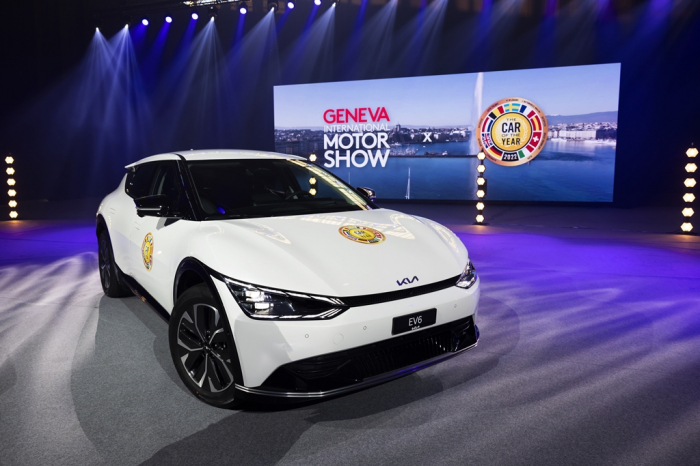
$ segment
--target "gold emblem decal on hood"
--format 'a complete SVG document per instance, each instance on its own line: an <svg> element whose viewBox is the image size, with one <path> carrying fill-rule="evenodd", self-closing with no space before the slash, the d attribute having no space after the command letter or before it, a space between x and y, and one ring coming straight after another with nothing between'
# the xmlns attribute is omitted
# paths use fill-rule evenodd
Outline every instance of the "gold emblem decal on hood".
<svg viewBox="0 0 700 466"><path fill-rule="evenodd" d="M363 226L353 225L346 225L339 228L340 234L346 238L352 241L364 244L377 244L385 241L386 237L383 233L375 229Z"/></svg>

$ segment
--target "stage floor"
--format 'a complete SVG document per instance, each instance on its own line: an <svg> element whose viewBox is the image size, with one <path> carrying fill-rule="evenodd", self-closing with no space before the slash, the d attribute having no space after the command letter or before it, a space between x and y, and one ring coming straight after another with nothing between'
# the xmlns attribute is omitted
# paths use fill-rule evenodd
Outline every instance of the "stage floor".
<svg viewBox="0 0 700 466"><path fill-rule="evenodd" d="M458 357L389 383L336 399L284 410L249 409L229 411L212 408L193 398L178 379L168 351L167 323L137 298L111 299L104 296L98 281L95 230L89 216L67 220L0 222L0 463L28 465L63 464L325 464L429 464L530 465L599 464L642 465L700 464L700 237L628 231L640 221L616 217L616 229L606 229L605 214L590 209L591 224L579 228L565 220L572 210L564 208L504 208L508 215L489 227L469 225L474 209L403 206L403 210L435 218L451 227L467 246L483 282L479 319L481 340L477 348Z"/></svg>

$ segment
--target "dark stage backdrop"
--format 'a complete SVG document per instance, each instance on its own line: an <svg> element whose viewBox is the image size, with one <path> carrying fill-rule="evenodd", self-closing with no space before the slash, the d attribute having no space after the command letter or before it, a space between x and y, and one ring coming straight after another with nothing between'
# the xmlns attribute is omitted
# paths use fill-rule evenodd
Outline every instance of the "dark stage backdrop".
<svg viewBox="0 0 700 466"><path fill-rule="evenodd" d="M165 25L162 14L151 13L148 28L135 22L125 31L123 18L103 19L96 34L95 7L121 2L37 0L31 3L17 2L3 7L4 24L0 31L0 152L13 152L18 168L19 199L69 199L102 195L115 188L128 163L151 154L166 151L211 148L240 148L274 150L273 87L279 85L408 77L614 63L621 64L614 198L616 205L638 205L654 202L681 203L684 151L692 141L700 142L700 115L694 110L699 102L700 44L699 3L689 0L613 0L575 1L525 0L341 1L334 7L298 0L296 9L273 15L263 12L263 3L253 2L253 10L242 19L236 11L222 6L216 21L191 21L186 10L173 11L174 23Z"/></svg>

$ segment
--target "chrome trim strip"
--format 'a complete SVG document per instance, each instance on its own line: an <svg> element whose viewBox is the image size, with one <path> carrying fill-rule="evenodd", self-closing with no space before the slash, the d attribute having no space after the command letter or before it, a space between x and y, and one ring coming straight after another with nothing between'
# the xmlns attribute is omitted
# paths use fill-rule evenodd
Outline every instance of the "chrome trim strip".
<svg viewBox="0 0 700 466"><path fill-rule="evenodd" d="M407 367L366 379L362 382L348 386L321 392L282 392L246 387L238 384L234 384L236 389L249 394L275 397L282 398L301 398L312 399L323 398L358 390L383 383L402 376L407 375L456 356L471 349L475 348L478 344L478 337L479 333L477 331L477 342L470 346L453 353L447 353L422 362L416 365Z"/></svg>

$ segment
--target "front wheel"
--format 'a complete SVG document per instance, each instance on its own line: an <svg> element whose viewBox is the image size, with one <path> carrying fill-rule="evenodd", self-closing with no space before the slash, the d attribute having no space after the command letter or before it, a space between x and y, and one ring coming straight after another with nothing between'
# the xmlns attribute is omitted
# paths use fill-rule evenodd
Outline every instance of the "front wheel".
<svg viewBox="0 0 700 466"><path fill-rule="evenodd" d="M235 374L240 372L231 331L225 316L206 285L200 284L187 290L178 298L170 318L169 331L169 340L171 355L179 376L185 385L194 395L210 405L226 408L234 406Z"/></svg>

